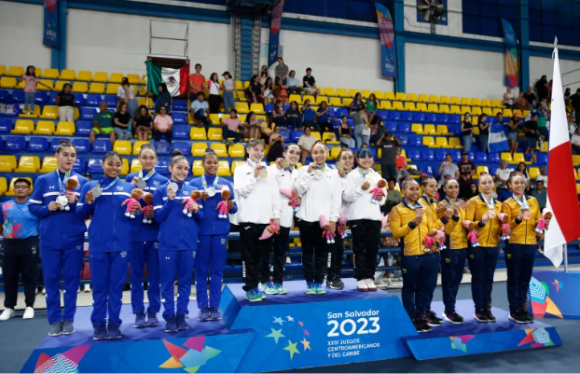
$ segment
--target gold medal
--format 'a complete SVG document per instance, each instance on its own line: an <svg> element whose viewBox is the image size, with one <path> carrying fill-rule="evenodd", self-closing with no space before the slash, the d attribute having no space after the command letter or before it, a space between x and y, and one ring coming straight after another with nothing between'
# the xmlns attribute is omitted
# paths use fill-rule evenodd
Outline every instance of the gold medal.
<svg viewBox="0 0 580 374"><path fill-rule="evenodd" d="M523 213L523 218L527 220L530 219L531 219L531 212L529 210L525 210Z"/></svg>
<svg viewBox="0 0 580 374"><path fill-rule="evenodd" d="M259 177L263 179L266 179L268 176L268 172L266 168L262 168L259 173Z"/></svg>
<svg viewBox="0 0 580 374"><path fill-rule="evenodd" d="M491 219L495 218L496 215L494 211L490 210L488 213L488 217Z"/></svg>
<svg viewBox="0 0 580 374"><path fill-rule="evenodd" d="M365 181L369 182L370 184L373 180L373 175L370 173L369 173L365 175Z"/></svg>
<svg viewBox="0 0 580 374"><path fill-rule="evenodd" d="M285 160L281 160L280 164L282 168L286 168L289 167L289 162Z"/></svg>
<svg viewBox="0 0 580 374"><path fill-rule="evenodd" d="M314 171L314 175L316 179L318 179L322 178L323 174L323 170L319 169L318 169Z"/></svg>

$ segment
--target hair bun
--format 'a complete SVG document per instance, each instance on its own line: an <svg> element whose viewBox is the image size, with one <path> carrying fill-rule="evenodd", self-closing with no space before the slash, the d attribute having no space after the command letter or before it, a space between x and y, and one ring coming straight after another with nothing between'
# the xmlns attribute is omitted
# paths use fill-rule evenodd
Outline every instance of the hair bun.
<svg viewBox="0 0 580 374"><path fill-rule="evenodd" d="M181 156L183 156L183 153L179 150L174 150L171 154L172 157Z"/></svg>

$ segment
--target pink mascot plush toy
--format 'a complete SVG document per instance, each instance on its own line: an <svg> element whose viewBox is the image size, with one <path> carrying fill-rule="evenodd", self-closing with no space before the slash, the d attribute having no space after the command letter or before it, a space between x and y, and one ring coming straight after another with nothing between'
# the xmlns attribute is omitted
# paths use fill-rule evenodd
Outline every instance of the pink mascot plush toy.
<svg viewBox="0 0 580 374"><path fill-rule="evenodd" d="M222 201L217 204L216 209L217 210L219 210L218 218L225 219L229 218L228 217L228 210L227 203L231 196L231 192L227 186L223 184L221 193L222 199Z"/></svg>
<svg viewBox="0 0 580 374"><path fill-rule="evenodd" d="M538 220L538 224L535 230L537 232L541 234L543 234L546 229L547 229L549 220L552 218L552 213L545 208L542 214L542 217Z"/></svg>
<svg viewBox="0 0 580 374"><path fill-rule="evenodd" d="M131 198L125 200L122 204L122 206L128 205L127 206L125 216L134 219L136 215L131 212L132 209L135 205L139 207L138 209L140 212L141 208L140 204L138 200L143 196L144 192L143 190L137 188L132 190L131 194Z"/></svg>
<svg viewBox="0 0 580 374"><path fill-rule="evenodd" d="M291 205L295 213L300 206L299 202L300 196L296 194L295 190L294 190L290 188L280 188L280 192L291 201L287 202L290 207Z"/></svg>
<svg viewBox="0 0 580 374"><path fill-rule="evenodd" d="M327 243L327 244L331 244L335 243L334 235L335 234L330 231L330 224L328 220L324 215L320 215L320 226L323 230L323 235L321 236L326 237Z"/></svg>
<svg viewBox="0 0 580 374"><path fill-rule="evenodd" d="M340 213L337 230L339 234L343 239L346 238L346 229L347 217L342 213Z"/></svg>
<svg viewBox="0 0 580 374"><path fill-rule="evenodd" d="M147 193L143 196L143 200L145 204L145 205L142 209L142 213L144 214L143 223L146 224L152 224L153 222L152 218L147 218L145 215L146 212L152 212L153 210L153 195L149 193Z"/></svg>
<svg viewBox="0 0 580 374"><path fill-rule="evenodd" d="M372 193L372 202L377 204L381 201L377 198L379 193L382 192L383 192L383 190L387 185L387 181L383 179L382 179L377 182L377 187L371 189L370 193Z"/></svg>
<svg viewBox="0 0 580 374"><path fill-rule="evenodd" d="M465 229L469 231L467 237L472 246L475 247L479 246L477 230L476 232L473 228L472 230L471 227L472 222L470 221L464 221L463 220L462 225Z"/></svg>
<svg viewBox="0 0 580 374"><path fill-rule="evenodd" d="M199 200L202 196L201 192L197 190L191 192L190 197L187 198L183 200L182 204L186 204L182 212L190 218L193 216L192 212L188 209L193 205L198 205L196 201L197 200Z"/></svg>
<svg viewBox="0 0 580 374"><path fill-rule="evenodd" d="M271 237L275 234L279 233L273 218L271 219L269 224L264 230L262 234L259 239L260 240L265 240Z"/></svg>

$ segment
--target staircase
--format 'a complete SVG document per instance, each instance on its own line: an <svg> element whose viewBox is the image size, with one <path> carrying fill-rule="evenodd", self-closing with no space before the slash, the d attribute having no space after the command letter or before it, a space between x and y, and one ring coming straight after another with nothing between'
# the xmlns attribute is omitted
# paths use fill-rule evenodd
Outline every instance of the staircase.
<svg viewBox="0 0 580 374"><path fill-rule="evenodd" d="M253 13L239 13L234 16L234 39L235 61L235 80L249 81L253 75L259 71L259 63L261 43L261 16L260 7L256 6Z"/></svg>

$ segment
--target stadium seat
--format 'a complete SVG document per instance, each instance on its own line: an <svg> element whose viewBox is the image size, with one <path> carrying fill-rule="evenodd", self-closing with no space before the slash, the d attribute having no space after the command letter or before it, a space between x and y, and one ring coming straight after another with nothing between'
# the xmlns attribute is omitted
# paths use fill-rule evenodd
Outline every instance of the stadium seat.
<svg viewBox="0 0 580 374"><path fill-rule="evenodd" d="M22 178L29 180L32 184L33 183L32 178L28 177L13 177L10 182L8 190L5 194L5 196L13 197L14 195L14 184L17 179Z"/></svg>
<svg viewBox="0 0 580 374"><path fill-rule="evenodd" d="M192 174L197 177L203 175L204 171L203 167L202 160L194 160L193 164L192 165ZM218 167L219 169L219 164Z"/></svg>
<svg viewBox="0 0 580 374"><path fill-rule="evenodd" d="M187 114L183 112L174 112L172 115L173 120L174 124L178 125L181 124L186 125L187 123Z"/></svg>
<svg viewBox="0 0 580 374"><path fill-rule="evenodd" d="M222 141L222 129L220 128L210 128L208 131L208 139L211 141Z"/></svg>
<svg viewBox="0 0 580 374"><path fill-rule="evenodd" d="M73 95L75 99L75 103L76 107L74 108L75 112L78 112L78 107L80 107L84 106L85 102L85 100L83 94L79 93L73 93Z"/></svg>
<svg viewBox="0 0 580 374"><path fill-rule="evenodd" d="M104 94L105 92L105 85L102 83L96 83L94 82L90 85L88 93L89 92L91 94Z"/></svg>
<svg viewBox="0 0 580 374"><path fill-rule="evenodd" d="M477 166L476 170L476 174L477 178L480 178L483 173L486 174L490 174L490 172L487 166Z"/></svg>
<svg viewBox="0 0 580 374"><path fill-rule="evenodd" d="M528 170L530 178L530 180L535 180L540 173L540 169L537 167L530 167Z"/></svg>
<svg viewBox="0 0 580 374"><path fill-rule="evenodd" d="M34 130L34 122L31 120L24 120L18 119L20 120L17 120L11 133L16 134L27 134L25 135L32 133Z"/></svg>
<svg viewBox="0 0 580 374"><path fill-rule="evenodd" d="M47 119L57 119L59 115L58 108L59 107L53 106L45 106L42 111L40 118Z"/></svg>
<svg viewBox="0 0 580 374"><path fill-rule="evenodd" d="M392 103L392 109L395 110L406 110L404 104L402 102L396 101Z"/></svg>
<svg viewBox="0 0 580 374"><path fill-rule="evenodd" d="M70 82L68 81L60 81L60 80L56 82L54 86L53 91L60 92L62 91L65 84L70 84Z"/></svg>
<svg viewBox="0 0 580 374"><path fill-rule="evenodd" d="M226 145L222 143L212 143L211 145L211 149L216 153L218 157L227 157L228 155L226 147Z"/></svg>
<svg viewBox="0 0 580 374"><path fill-rule="evenodd" d="M501 153L501 160L506 160L509 164L514 163L512 157L511 153ZM579 158L580 160L580 156L578 156Z"/></svg>
<svg viewBox="0 0 580 374"><path fill-rule="evenodd" d="M120 85L118 84L113 83L109 83L106 88L105 93L105 94L110 95L116 95L117 93L117 91Z"/></svg>
<svg viewBox="0 0 580 374"><path fill-rule="evenodd" d="M499 108L503 108L503 105L501 101L497 99L493 99L491 102L491 106L494 107Z"/></svg>
<svg viewBox="0 0 580 374"><path fill-rule="evenodd" d="M104 98L104 102L107 103L109 109L116 109L118 102L119 98L115 95L105 95Z"/></svg>
<svg viewBox="0 0 580 374"><path fill-rule="evenodd" d="M4 76L0 78L0 87L3 88L11 89L15 87L17 85L17 81L16 78Z"/></svg>
<svg viewBox="0 0 580 374"><path fill-rule="evenodd" d="M325 87L321 92L323 95L328 96L336 96L336 92L334 88L330 87Z"/></svg>
<svg viewBox="0 0 580 374"><path fill-rule="evenodd" d="M93 79L93 81L98 82L108 82L108 73L104 72L95 72Z"/></svg>
<svg viewBox="0 0 580 374"><path fill-rule="evenodd" d="M38 121L36 127L36 128L33 133L39 135L50 135L54 134L55 130L55 125L53 121Z"/></svg>
<svg viewBox="0 0 580 374"><path fill-rule="evenodd" d="M324 132L322 135L322 140L325 144L330 145L338 145L340 144L335 135L334 132Z"/></svg>
<svg viewBox="0 0 580 374"><path fill-rule="evenodd" d="M482 106L481 103L481 99L477 98L471 98L471 106Z"/></svg>
<svg viewBox="0 0 580 374"><path fill-rule="evenodd" d="M459 149L463 148L460 138L452 137L454 138L449 138L448 141L449 146L455 148L455 149Z"/></svg>
<svg viewBox="0 0 580 374"><path fill-rule="evenodd" d="M50 88L46 88L46 87L39 84L38 86L37 84L37 91L51 91L54 89L52 81L44 79L40 79L39 82L49 87ZM38 99L38 96L37 97Z"/></svg>
<svg viewBox="0 0 580 374"><path fill-rule="evenodd" d="M0 196L6 193L7 191L7 185L6 178L2 177L0 177Z"/></svg>
<svg viewBox="0 0 580 374"><path fill-rule="evenodd" d="M93 126L92 122L88 121L77 121L76 124L76 135L79 136L88 137Z"/></svg>
<svg viewBox="0 0 580 374"><path fill-rule="evenodd" d="M5 173L9 173L13 171L16 168L17 164L16 157L12 155L0 155L0 172Z"/></svg>
<svg viewBox="0 0 580 374"><path fill-rule="evenodd" d="M16 173L36 173L40 168L40 161L38 156L20 156L19 163L18 161L18 166L15 170Z"/></svg>
<svg viewBox="0 0 580 374"><path fill-rule="evenodd" d="M148 108L151 109L155 106L154 105L152 98L148 98L140 97L142 98L138 98L138 105L140 106L144 105Z"/></svg>
<svg viewBox="0 0 580 374"><path fill-rule="evenodd" d="M248 104L244 102L236 102L236 106L235 109L236 109L238 113L245 114L249 113Z"/></svg>
<svg viewBox="0 0 580 374"><path fill-rule="evenodd" d="M53 171L57 168L58 164L57 159L53 156L45 156L42 161L42 165L39 171L41 173L48 173Z"/></svg>
<svg viewBox="0 0 580 374"><path fill-rule="evenodd" d="M138 156L140 154L142 146L146 144L150 144L150 142L148 141L135 141L133 144L133 149L132 153L134 156Z"/></svg>
<svg viewBox="0 0 580 374"><path fill-rule="evenodd" d="M156 152L158 156L169 155L170 153L171 146L170 145L167 141L159 141L161 142L156 142L155 145Z"/></svg>
<svg viewBox="0 0 580 374"><path fill-rule="evenodd" d="M134 158L131 162L130 167L130 173L134 173L138 172L142 170L142 166L138 158Z"/></svg>
<svg viewBox="0 0 580 374"><path fill-rule="evenodd" d="M112 83L118 83L120 84L122 82L123 74L119 73L111 73L110 77L109 78L109 82Z"/></svg>
<svg viewBox="0 0 580 374"><path fill-rule="evenodd" d="M336 91L336 95L342 97L349 97L349 95L346 89L344 88L337 88Z"/></svg>
<svg viewBox="0 0 580 374"><path fill-rule="evenodd" d="M173 108L174 112L178 111L178 112L182 111L183 112L187 112L188 110L188 102L184 100L173 100Z"/></svg>
<svg viewBox="0 0 580 374"><path fill-rule="evenodd" d="M439 135L446 136L450 136L453 134L449 132L448 126L444 125L437 125L437 128L436 133Z"/></svg>
<svg viewBox="0 0 580 374"><path fill-rule="evenodd" d="M184 139L190 139L189 133L190 131L190 126L184 125L174 125L172 130L173 138L177 140Z"/></svg>
<svg viewBox="0 0 580 374"><path fill-rule="evenodd" d="M172 151L181 151L185 156L189 156L191 151L190 148L189 143L184 141L174 141L171 146L172 147Z"/></svg>
<svg viewBox="0 0 580 374"><path fill-rule="evenodd" d="M76 78L76 72L73 70L71 70L65 69L61 71L59 78L65 80L75 80Z"/></svg>
<svg viewBox="0 0 580 374"><path fill-rule="evenodd" d="M26 141L25 137L19 136L7 136L5 139L3 150L15 152L18 152L24 150L26 146Z"/></svg>
<svg viewBox="0 0 580 374"><path fill-rule="evenodd" d="M0 76L5 75L6 73L6 67L4 65L0 65Z"/></svg>
<svg viewBox="0 0 580 374"><path fill-rule="evenodd" d="M87 162L85 158L78 155L73 166L73 171L83 174L86 170Z"/></svg>
<svg viewBox="0 0 580 374"><path fill-rule="evenodd" d="M437 133L435 126L436 125L430 124L426 124L424 125L423 134L430 135L436 135Z"/></svg>
<svg viewBox="0 0 580 374"><path fill-rule="evenodd" d="M190 131L190 139L193 140L207 140L208 138L207 139L205 128L201 127L192 127ZM221 137L221 133L220 131L220 135Z"/></svg>
<svg viewBox="0 0 580 374"><path fill-rule="evenodd" d="M209 119L213 125L215 125L219 126L221 123L221 121L220 114L215 114L209 114ZM252 105L254 105L253 103Z"/></svg>
<svg viewBox="0 0 580 374"><path fill-rule="evenodd" d="M20 66L9 66L8 70L6 73L7 76L16 77L21 77L24 75L25 71L24 72L24 67Z"/></svg>
<svg viewBox="0 0 580 374"><path fill-rule="evenodd" d="M56 129L55 134L55 135L66 136L71 136L75 134L75 127L74 122L59 122Z"/></svg>
<svg viewBox="0 0 580 374"><path fill-rule="evenodd" d="M239 143L230 146L228 152L230 157L235 158L244 158L245 154L245 152L244 145Z"/></svg>
<svg viewBox="0 0 580 374"><path fill-rule="evenodd" d="M93 146L92 152L95 153L101 153L103 154L108 152L111 151L111 144L109 139L107 138L97 138L94 143ZM130 154L130 150L129 153L127 154Z"/></svg>
<svg viewBox="0 0 580 374"><path fill-rule="evenodd" d="M217 173L218 176L225 177L231 177L232 175L230 170L230 166L229 162L224 160L220 160L219 163Z"/></svg>
<svg viewBox="0 0 580 374"><path fill-rule="evenodd" d="M55 80L59 78L59 73L58 69L46 68L48 69L45 69L42 76L46 79Z"/></svg>
<svg viewBox="0 0 580 374"><path fill-rule="evenodd" d="M95 114L98 112L97 108L88 107L85 107L81 108L80 118L84 120L88 120L92 121Z"/></svg>
<svg viewBox="0 0 580 374"><path fill-rule="evenodd" d="M93 76L92 72L88 71L79 71L76 79L80 81L91 81L93 80Z"/></svg>
<svg viewBox="0 0 580 374"><path fill-rule="evenodd" d="M450 109L448 105L446 104L440 104L439 107L439 113L445 114L450 113Z"/></svg>
<svg viewBox="0 0 580 374"><path fill-rule="evenodd" d="M482 113L482 109L479 107L472 107L471 110L471 114L474 115L481 115Z"/></svg>
<svg viewBox="0 0 580 374"><path fill-rule="evenodd" d="M435 141L433 137L429 136L426 136L422 138L422 145L424 146L431 147L435 146Z"/></svg>
<svg viewBox="0 0 580 374"><path fill-rule="evenodd" d="M129 166L128 159L124 158L122 160L122 166L121 175L125 175L129 174Z"/></svg>
<svg viewBox="0 0 580 374"><path fill-rule="evenodd" d="M93 158L89 158L86 170L87 170L88 173L93 174L102 174L103 172L101 165L102 161L101 158L97 158L91 157Z"/></svg>
<svg viewBox="0 0 580 374"><path fill-rule="evenodd" d="M100 94L93 94L91 93L86 96L85 103L88 106L97 107L99 106L101 101L102 101L102 98ZM81 108L81 112L82 114L82 110Z"/></svg>
<svg viewBox="0 0 580 374"><path fill-rule="evenodd" d="M513 162L514 164L518 164L521 162L523 162L528 165L532 164L532 162L528 161L526 161L525 156L523 153L514 153L513 158Z"/></svg>
<svg viewBox="0 0 580 374"><path fill-rule="evenodd" d="M417 123L413 123L411 126L411 131L415 133L416 134L423 134L426 132L424 132L422 124Z"/></svg>
<svg viewBox="0 0 580 374"><path fill-rule="evenodd" d="M482 98L480 106L481 105L483 107L491 107L491 103L490 99L483 99Z"/></svg>
<svg viewBox="0 0 580 374"><path fill-rule="evenodd" d="M397 99L394 92L384 92L384 99L392 101L397 100Z"/></svg>
<svg viewBox="0 0 580 374"><path fill-rule="evenodd" d="M91 148L89 139L83 139L77 138L72 140L72 144L76 147L78 153L87 153L91 151Z"/></svg>
<svg viewBox="0 0 580 374"><path fill-rule="evenodd" d="M478 163L487 163L488 161L488 157L486 152L476 152L475 157L475 162Z"/></svg>
<svg viewBox="0 0 580 374"><path fill-rule="evenodd" d="M202 157L204 156L207 149L208 148L206 143L204 142L193 142L191 148L191 154L195 157Z"/></svg>
<svg viewBox="0 0 580 374"><path fill-rule="evenodd" d="M8 119L0 118L0 133L8 133L12 131L13 127L13 121L10 119Z"/></svg>
<svg viewBox="0 0 580 374"><path fill-rule="evenodd" d="M250 106L250 112L254 112L256 114L265 114L264 107L261 103L252 103Z"/></svg>
<svg viewBox="0 0 580 374"><path fill-rule="evenodd" d="M81 93L87 93L88 91L88 83L86 82L80 82L76 81L78 82L73 82L72 91L71 89L72 92Z"/></svg>
<svg viewBox="0 0 580 374"><path fill-rule="evenodd" d="M434 148L453 148L455 147L449 146L448 141L446 137L436 137L435 140L435 146L431 146Z"/></svg>

